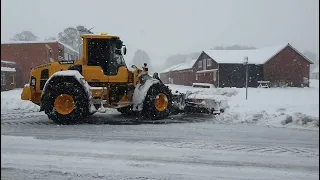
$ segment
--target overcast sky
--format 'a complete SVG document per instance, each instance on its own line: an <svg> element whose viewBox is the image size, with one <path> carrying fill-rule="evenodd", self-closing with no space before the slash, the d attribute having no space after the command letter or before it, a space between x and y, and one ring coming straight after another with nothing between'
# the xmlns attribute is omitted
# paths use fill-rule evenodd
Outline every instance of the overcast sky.
<svg viewBox="0 0 320 180"><path fill-rule="evenodd" d="M259 47L277 45L285 42L289 42L302 51L309 50L319 54L319 0L1 0L1 40L7 40L16 33L25 30L29 30L42 39L51 36L55 36L65 28L70 26L74 27L81 24L89 28L94 27L93 32L106 32L120 36L127 46L128 52L126 59L131 60L137 48L145 49L154 63L159 63L163 61L170 55L180 53L189 53L221 45L231 45L235 44L248 45Z"/></svg>

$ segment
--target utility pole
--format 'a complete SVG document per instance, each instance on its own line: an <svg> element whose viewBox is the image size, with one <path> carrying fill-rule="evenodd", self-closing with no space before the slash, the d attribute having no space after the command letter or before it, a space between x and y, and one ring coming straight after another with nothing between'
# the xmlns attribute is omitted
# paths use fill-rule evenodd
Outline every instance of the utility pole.
<svg viewBox="0 0 320 180"><path fill-rule="evenodd" d="M246 91L246 101L248 98L248 57L245 57L244 60L244 64L246 67L245 66L246 70L246 85L245 83Z"/></svg>

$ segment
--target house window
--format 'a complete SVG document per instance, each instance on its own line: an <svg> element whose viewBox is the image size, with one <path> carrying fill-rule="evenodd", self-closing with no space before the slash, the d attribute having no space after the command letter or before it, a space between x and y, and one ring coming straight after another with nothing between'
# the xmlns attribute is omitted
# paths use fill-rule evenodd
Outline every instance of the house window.
<svg viewBox="0 0 320 180"><path fill-rule="evenodd" d="M198 68L202 68L202 62L201 59L198 63Z"/></svg>
<svg viewBox="0 0 320 180"><path fill-rule="evenodd" d="M203 70L206 70L207 64L207 59L204 59L203 62Z"/></svg>
<svg viewBox="0 0 320 180"><path fill-rule="evenodd" d="M12 83L14 86L15 82L15 75L11 75L12 79L11 85Z"/></svg>
<svg viewBox="0 0 320 180"><path fill-rule="evenodd" d="M1 73L1 83L2 87L4 85L6 85L5 78L5 74L3 73Z"/></svg>
<svg viewBox="0 0 320 180"><path fill-rule="evenodd" d="M198 74L197 73L195 79L198 80L199 76L198 78Z"/></svg>
<svg viewBox="0 0 320 180"><path fill-rule="evenodd" d="M207 66L210 67L212 66L212 62L211 59L207 59Z"/></svg>

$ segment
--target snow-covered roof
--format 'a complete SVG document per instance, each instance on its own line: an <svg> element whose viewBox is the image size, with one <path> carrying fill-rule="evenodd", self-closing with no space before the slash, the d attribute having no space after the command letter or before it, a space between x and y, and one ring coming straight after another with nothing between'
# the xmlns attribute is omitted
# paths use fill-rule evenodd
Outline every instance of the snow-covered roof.
<svg viewBox="0 0 320 180"><path fill-rule="evenodd" d="M16 72L16 69L15 68L7 67L1 67L1 72Z"/></svg>
<svg viewBox="0 0 320 180"><path fill-rule="evenodd" d="M197 59L192 59L194 60L187 60L186 62L175 65L165 69L166 70L164 70L159 73L164 73L172 71L180 71L184 70L191 69L195 63L196 63Z"/></svg>
<svg viewBox="0 0 320 180"><path fill-rule="evenodd" d="M10 61L1 60L1 63L10 64L16 64L16 62Z"/></svg>
<svg viewBox="0 0 320 180"><path fill-rule="evenodd" d="M1 44L30 44L45 43L59 43L63 45L63 46L71 51L76 52L74 53L79 53L79 52L70 46L58 40L46 40L44 41L1 41Z"/></svg>
<svg viewBox="0 0 320 180"><path fill-rule="evenodd" d="M160 73L164 73L169 72L182 65L182 63L179 64L175 65L174 65L165 69L160 72Z"/></svg>
<svg viewBox="0 0 320 180"><path fill-rule="evenodd" d="M276 46L266 47L257 49L247 50L206 50L202 51L204 52L218 63L220 64L224 64L230 63L234 64L234 63L238 64L242 64L244 62L244 58L248 56L248 63L251 64L263 64L265 63L281 51L288 46L289 46L311 63L313 64L313 63L310 59L306 57L294 48L288 43L284 43Z"/></svg>
<svg viewBox="0 0 320 180"><path fill-rule="evenodd" d="M55 43L59 41L56 40L47 40L43 41L1 41L1 44L29 44L44 43Z"/></svg>
<svg viewBox="0 0 320 180"><path fill-rule="evenodd" d="M196 63L197 59L189 61L188 61L184 63L180 64L182 65L174 69L175 71L179 71L189 69L191 69L195 63Z"/></svg>
<svg viewBox="0 0 320 180"><path fill-rule="evenodd" d="M319 73L319 66L318 66L311 72L314 73Z"/></svg>

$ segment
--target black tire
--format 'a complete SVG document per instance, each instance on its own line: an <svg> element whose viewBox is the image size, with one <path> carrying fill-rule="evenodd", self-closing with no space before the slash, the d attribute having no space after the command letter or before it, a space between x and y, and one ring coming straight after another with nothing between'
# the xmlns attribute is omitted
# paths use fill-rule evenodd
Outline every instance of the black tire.
<svg viewBox="0 0 320 180"><path fill-rule="evenodd" d="M155 84L151 86L148 91L143 104L142 116L147 117L145 118L150 118L154 120L158 120L163 119L169 116L172 109L172 98L173 96L170 89L166 86L163 84ZM155 103L154 103L157 96L157 95L161 93L165 94L168 100L168 104L167 108L163 111L156 110Z"/></svg>
<svg viewBox="0 0 320 180"><path fill-rule="evenodd" d="M77 83L67 82L62 82L50 86L50 87L44 95L42 100L43 104L44 110L50 120L51 119L54 123L61 124L76 124L81 122L84 118L89 116L90 115L89 110L89 102L87 98L87 94L85 92L82 87L80 87ZM72 112L66 115L60 114L56 111L55 112L54 103L55 99L61 94L66 94L71 95L75 103L75 107Z"/></svg>
<svg viewBox="0 0 320 180"><path fill-rule="evenodd" d="M124 115L128 115L128 116L133 114L132 107L133 106L127 106L129 107L117 108L117 111Z"/></svg>

